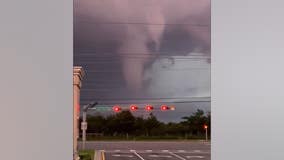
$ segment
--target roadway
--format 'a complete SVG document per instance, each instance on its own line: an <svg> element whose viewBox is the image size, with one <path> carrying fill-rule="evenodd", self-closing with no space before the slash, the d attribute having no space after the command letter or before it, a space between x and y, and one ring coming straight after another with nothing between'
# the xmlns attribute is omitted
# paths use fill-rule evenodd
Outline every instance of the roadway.
<svg viewBox="0 0 284 160"><path fill-rule="evenodd" d="M86 149L93 149L98 152L102 152L103 156L105 160L211 160L211 146L209 142L199 141L90 141L86 143ZM81 149L81 142L79 146Z"/></svg>

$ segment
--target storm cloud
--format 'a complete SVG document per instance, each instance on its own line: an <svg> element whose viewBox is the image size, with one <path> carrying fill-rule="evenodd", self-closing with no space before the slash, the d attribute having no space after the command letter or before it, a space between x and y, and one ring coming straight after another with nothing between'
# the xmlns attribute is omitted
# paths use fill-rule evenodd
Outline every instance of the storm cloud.
<svg viewBox="0 0 284 160"><path fill-rule="evenodd" d="M189 96L210 96L210 60L203 57L210 57L210 0L74 0L74 64L83 66L86 70L88 76L82 91L82 100L86 102L95 97L109 98L118 97L173 97L180 96L184 97ZM164 60L173 60L174 64L165 64L161 62ZM196 70L184 71L192 67Z"/></svg>

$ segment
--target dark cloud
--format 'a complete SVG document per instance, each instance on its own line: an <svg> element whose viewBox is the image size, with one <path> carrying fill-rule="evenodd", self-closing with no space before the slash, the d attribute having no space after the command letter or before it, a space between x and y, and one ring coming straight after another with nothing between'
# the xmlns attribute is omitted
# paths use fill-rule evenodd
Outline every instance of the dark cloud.
<svg viewBox="0 0 284 160"><path fill-rule="evenodd" d="M188 96L198 96L202 85L208 86L209 80L198 83L196 81L201 78L208 78L208 72L200 72L201 76L197 76L195 72L181 72L178 70L173 72L172 76L177 76L176 81L180 87L175 86L171 88L166 80L157 85L160 80L156 75L161 71L151 71L158 68L162 71L163 67L152 67L160 63L161 56L188 56L196 51L204 55L210 55L210 0L180 0L176 1L170 0L149 0L145 1L141 0L75 0L74 29L74 65L79 65L83 66L87 74L83 84L81 102L85 104L96 99L101 99L146 97L177 96L168 93L175 93L177 88L187 87L193 92ZM191 61L187 65L176 59L174 67L179 66L186 68L192 67ZM185 73L193 85L181 84L186 82L178 80L183 78ZM200 64L206 65L207 62L202 61ZM182 92L176 94L183 97ZM210 92L210 87L205 92ZM161 73L162 77L166 76ZM153 94L153 89L156 90Z"/></svg>

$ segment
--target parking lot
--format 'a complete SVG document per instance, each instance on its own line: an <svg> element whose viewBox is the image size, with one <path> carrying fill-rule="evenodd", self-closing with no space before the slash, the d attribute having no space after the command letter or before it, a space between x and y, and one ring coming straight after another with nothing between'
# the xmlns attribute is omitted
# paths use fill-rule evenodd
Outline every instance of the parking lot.
<svg viewBox="0 0 284 160"><path fill-rule="evenodd" d="M104 160L211 160L211 146L210 142L198 141L134 141L93 141L86 143L86 149L93 149L97 151L98 155L101 154Z"/></svg>
<svg viewBox="0 0 284 160"><path fill-rule="evenodd" d="M210 160L210 150L187 150L189 151L183 150L111 150L107 150L103 151L105 159L108 160L127 160L125 159L132 160L199 160L201 159L206 160Z"/></svg>

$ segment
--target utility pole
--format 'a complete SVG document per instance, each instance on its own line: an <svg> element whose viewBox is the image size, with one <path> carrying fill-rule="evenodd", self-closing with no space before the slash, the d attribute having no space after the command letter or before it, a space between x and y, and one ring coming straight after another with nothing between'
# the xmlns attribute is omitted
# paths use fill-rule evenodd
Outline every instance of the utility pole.
<svg viewBox="0 0 284 160"><path fill-rule="evenodd" d="M80 92L82 84L83 76L84 78L85 73L82 67L80 66L74 66L73 69L73 160L79 160L80 158L78 154L78 146L79 128L79 124L80 106Z"/></svg>
<svg viewBox="0 0 284 160"><path fill-rule="evenodd" d="M92 102L94 103L91 103L87 105L83 106L83 120L81 124L82 134L82 138L83 144L82 149L84 150L85 148L86 138L87 122L86 120L87 116L87 110L94 107L99 103L96 102Z"/></svg>

